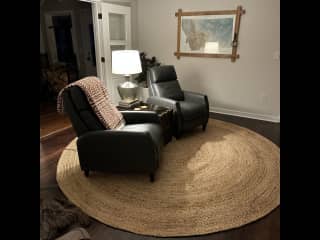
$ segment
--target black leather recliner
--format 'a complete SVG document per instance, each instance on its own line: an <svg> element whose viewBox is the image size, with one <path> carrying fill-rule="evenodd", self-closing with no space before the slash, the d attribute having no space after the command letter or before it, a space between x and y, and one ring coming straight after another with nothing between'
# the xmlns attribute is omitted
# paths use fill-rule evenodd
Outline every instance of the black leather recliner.
<svg viewBox="0 0 320 240"><path fill-rule="evenodd" d="M190 130L198 126L202 125L203 131L205 131L209 116L209 105L207 95L182 90L178 81L174 66L170 65L165 65L163 66L159 66L149 69L147 75L147 80L149 88L150 96L147 101L148 103L171 108L174 110L174 134L176 138L179 138L184 131Z"/></svg>
<svg viewBox="0 0 320 240"><path fill-rule="evenodd" d="M64 108L70 119L74 129L78 137L77 144L80 166L87 177L90 171L105 171L127 173L125 172L150 173L150 180L154 182L154 174L159 165L160 156L163 143L163 136L161 127L159 124L159 119L156 113L148 111L126 111L122 112L126 123L123 128L115 130L108 130L103 126L91 107L83 91L78 86L73 86L64 90L62 97L63 97Z"/></svg>

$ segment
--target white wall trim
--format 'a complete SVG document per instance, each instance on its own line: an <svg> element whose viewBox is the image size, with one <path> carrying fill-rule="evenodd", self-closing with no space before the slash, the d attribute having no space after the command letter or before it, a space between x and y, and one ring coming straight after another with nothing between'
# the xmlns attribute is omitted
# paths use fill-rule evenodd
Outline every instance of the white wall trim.
<svg viewBox="0 0 320 240"><path fill-rule="evenodd" d="M280 116L281 115L277 116L262 114L252 113L229 109L216 107L210 107L209 111L215 113L225 114L228 115L237 116L241 117L254 119L272 122L279 123L280 123Z"/></svg>
<svg viewBox="0 0 320 240"><path fill-rule="evenodd" d="M102 80L102 81L105 86L105 83L103 79L105 79L104 72L105 72L104 68L104 64L103 66L101 60L102 55L101 55L104 51L102 41L101 43L102 37L102 30L101 21L102 20L98 19L98 13L101 13L101 4L99 3L93 3L92 5L91 3L92 9L93 23L94 33L95 49L96 61L97 73L97 77Z"/></svg>

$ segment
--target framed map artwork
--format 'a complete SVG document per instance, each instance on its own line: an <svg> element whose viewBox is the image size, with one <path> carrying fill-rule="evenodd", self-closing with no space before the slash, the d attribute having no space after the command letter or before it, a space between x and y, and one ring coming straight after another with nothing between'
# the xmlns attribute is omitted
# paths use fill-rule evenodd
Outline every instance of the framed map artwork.
<svg viewBox="0 0 320 240"><path fill-rule="evenodd" d="M237 58L239 58L239 54L237 54L238 38L239 34L240 16L245 13L240 5L236 10L213 11L193 12L183 12L180 8L176 14L178 18L177 47L177 51L173 54L179 59L181 56L202 57L207 57L230 58L233 62Z"/></svg>

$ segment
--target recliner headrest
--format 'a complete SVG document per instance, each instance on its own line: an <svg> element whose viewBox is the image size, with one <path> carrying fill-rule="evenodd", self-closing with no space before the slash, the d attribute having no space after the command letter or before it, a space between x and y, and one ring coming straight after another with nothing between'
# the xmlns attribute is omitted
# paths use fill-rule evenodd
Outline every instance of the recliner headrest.
<svg viewBox="0 0 320 240"><path fill-rule="evenodd" d="M149 76L152 83L158 83L162 82L173 81L177 80L177 77L176 72L173 65L164 65L162 66L153 67L149 70L150 72Z"/></svg>

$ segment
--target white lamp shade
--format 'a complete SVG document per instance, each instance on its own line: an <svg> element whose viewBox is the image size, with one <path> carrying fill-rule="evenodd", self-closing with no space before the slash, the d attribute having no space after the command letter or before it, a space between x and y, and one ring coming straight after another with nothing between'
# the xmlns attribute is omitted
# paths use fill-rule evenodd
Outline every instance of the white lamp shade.
<svg viewBox="0 0 320 240"><path fill-rule="evenodd" d="M119 50L115 51L112 51L112 73L114 74L118 74L127 75L136 74L142 72L141 63L140 58L139 51L135 50Z"/></svg>

